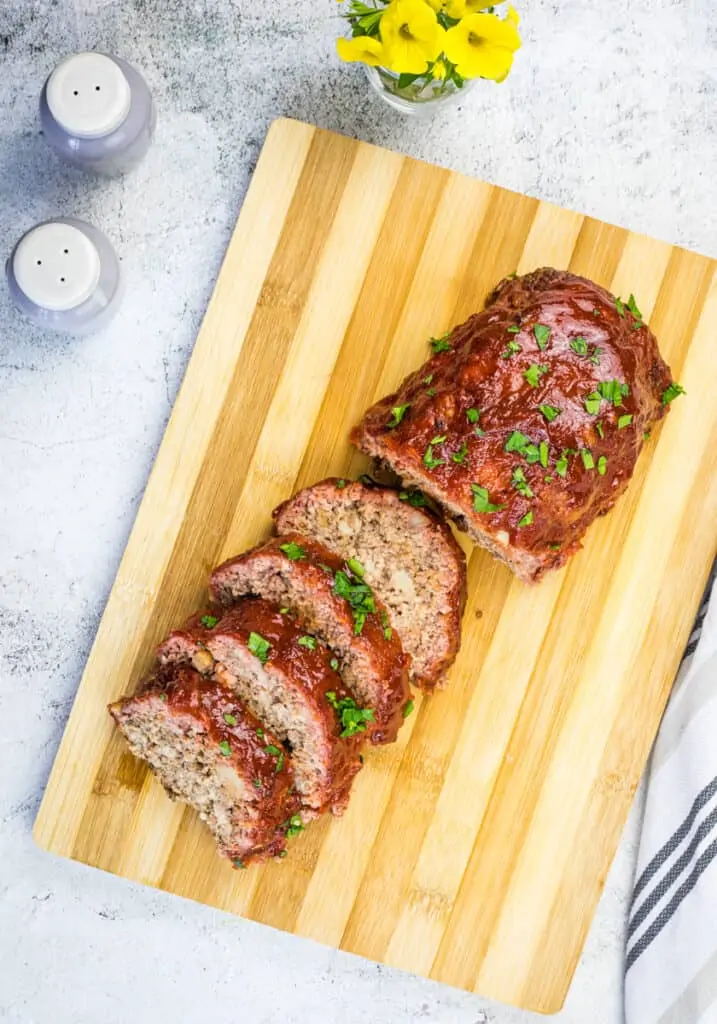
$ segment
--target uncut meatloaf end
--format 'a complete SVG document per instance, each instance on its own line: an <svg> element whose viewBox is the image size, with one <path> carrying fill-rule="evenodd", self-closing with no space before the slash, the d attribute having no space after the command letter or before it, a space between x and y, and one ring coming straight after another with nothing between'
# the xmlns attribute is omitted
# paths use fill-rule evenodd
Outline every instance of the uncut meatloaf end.
<svg viewBox="0 0 717 1024"><path fill-rule="evenodd" d="M428 691L441 683L460 646L461 621L466 595L466 560L448 525L436 514L420 503L421 496L374 484L333 478L322 481L297 493L273 511L277 534L298 533L312 537L345 559L356 557L364 567L366 580L389 611L392 626L397 630L405 650L411 657L411 679L415 683Z"/></svg>
<svg viewBox="0 0 717 1024"><path fill-rule="evenodd" d="M293 772L287 756L274 757L266 747L279 751L278 740L267 732L259 739L259 723L225 686L203 677L189 666L175 665L160 668L139 693L110 705L108 709L135 756L148 763L171 797L191 805L211 830L221 855L232 860L238 866L280 855L285 850L287 829L299 830L297 797L293 794Z"/></svg>
<svg viewBox="0 0 717 1024"><path fill-rule="evenodd" d="M351 433L353 444L391 469L409 486L418 487L437 502L474 541L504 561L524 581L535 582L548 570L561 567L578 548L591 521L609 510L626 487L651 426L663 416L676 392L669 368L660 355L654 335L644 323L633 300L626 304L598 285L568 272L545 269L499 283L484 311L473 316L438 343L439 351L390 395L372 407Z"/></svg>
<svg viewBox="0 0 717 1024"><path fill-rule="evenodd" d="M180 630L171 634L158 650L161 663L189 662L201 671L222 681L264 726L289 747L298 794L306 811L305 819L328 809L339 816L347 805L353 778L361 768L360 751L367 725L336 671L337 663L322 641L304 632L289 614L258 598L246 598L227 610L195 616Z"/></svg>
<svg viewBox="0 0 717 1024"><path fill-rule="evenodd" d="M404 652L397 632L391 629L387 610L352 571L346 562L318 543L298 534L289 534L266 543L225 563L213 571L210 581L210 593L219 604L229 607L245 596L252 595L289 609L304 630L325 642L339 663L339 673L360 707L373 710L374 718L369 724L368 737L373 744L393 742L396 738L409 697L408 673L410 659ZM337 590L343 590L356 600L363 595L365 615Z"/></svg>

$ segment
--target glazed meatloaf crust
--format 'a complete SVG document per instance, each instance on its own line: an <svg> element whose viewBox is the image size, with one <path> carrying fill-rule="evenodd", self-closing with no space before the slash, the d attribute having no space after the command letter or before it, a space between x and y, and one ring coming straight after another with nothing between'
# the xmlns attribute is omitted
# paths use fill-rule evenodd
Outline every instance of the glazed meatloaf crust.
<svg viewBox="0 0 717 1024"><path fill-rule="evenodd" d="M465 556L446 523L426 507L415 506L416 497L393 489L361 482L329 479L302 490L273 511L276 529L280 535L293 532L311 536L344 558L356 557L365 569L365 580L388 609L391 620L411 661L411 681L428 690L439 684L458 652L466 586Z"/></svg>
<svg viewBox="0 0 717 1024"><path fill-rule="evenodd" d="M191 662L195 668L226 683L253 715L289 747L298 794L312 817L328 809L339 815L347 804L352 780L360 769L359 753L372 714L359 708L344 687L337 670L339 664L320 640L304 632L288 613L259 599L244 599L224 613L218 610L193 617L182 630L172 633L159 649L160 662Z"/></svg>
<svg viewBox="0 0 717 1024"><path fill-rule="evenodd" d="M305 631L322 639L332 651L339 664L339 672L359 706L374 712L368 731L370 741L375 744L395 741L409 696L408 671L410 660L404 652L397 632L392 630L387 610L373 595L369 586L362 581L362 567L354 560L345 561L318 543L298 534L290 534L270 541L221 565L211 574L210 591L217 602L228 607L247 595L254 595L289 609Z"/></svg>
<svg viewBox="0 0 717 1024"><path fill-rule="evenodd" d="M567 272L545 269L501 282L488 301L487 308L433 343L434 357L404 381L399 390L372 407L352 433L353 444L390 467L407 485L418 487L436 500L476 542L503 560L525 581L537 581L546 571L563 565L581 545L581 538L596 516L607 513L628 484L649 427L663 416L675 391L669 368L661 358L655 337L643 322L633 299L626 304L595 284Z"/></svg>
<svg viewBox="0 0 717 1024"><path fill-rule="evenodd" d="M148 763L172 798L186 802L196 810L212 831L221 854L241 866L252 860L262 861L285 850L286 836L302 829L297 798L293 794L293 770L276 737L262 729L259 722L242 706L232 692L216 681L207 679L186 665L161 667L138 694L110 705L109 711L125 737L133 754Z"/></svg>

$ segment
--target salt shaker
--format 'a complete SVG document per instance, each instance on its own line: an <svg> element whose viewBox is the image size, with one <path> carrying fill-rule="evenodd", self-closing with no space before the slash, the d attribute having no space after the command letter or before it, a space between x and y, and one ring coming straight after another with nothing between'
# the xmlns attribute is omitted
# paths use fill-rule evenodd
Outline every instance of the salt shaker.
<svg viewBox="0 0 717 1024"><path fill-rule="evenodd" d="M94 226L79 219L67 217L47 221L32 228L19 239L6 263L6 274L13 301L26 316L41 327L73 334L86 334L104 327L114 315L121 300L122 282L119 263L113 247L105 235Z"/></svg>
<svg viewBox="0 0 717 1024"><path fill-rule="evenodd" d="M156 122L156 112L151 94L143 78L130 64L118 57L96 52L84 52L68 56L57 65L44 84L40 100L40 117L46 140L61 158L76 166L110 176L122 174L141 161L150 146Z"/></svg>

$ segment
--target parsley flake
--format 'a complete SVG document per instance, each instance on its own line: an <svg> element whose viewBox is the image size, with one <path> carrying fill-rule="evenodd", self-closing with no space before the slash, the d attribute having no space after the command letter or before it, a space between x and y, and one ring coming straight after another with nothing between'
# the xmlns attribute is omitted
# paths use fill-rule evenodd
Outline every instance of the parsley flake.
<svg viewBox="0 0 717 1024"><path fill-rule="evenodd" d="M364 582L354 582L346 572L340 570L336 574L333 591L335 595L344 598L351 607L354 620L354 635L360 635L368 615L376 612L375 600L371 588Z"/></svg>
<svg viewBox="0 0 717 1024"><path fill-rule="evenodd" d="M588 351L588 345L586 339L582 335L570 341L570 346L578 355L583 356L587 355Z"/></svg>
<svg viewBox="0 0 717 1024"><path fill-rule="evenodd" d="M423 463L430 469L434 469L441 465L445 465L445 460L436 458L433 453L433 449L434 445L443 443L446 439L446 435L440 435L433 438L427 447L423 457Z"/></svg>
<svg viewBox="0 0 717 1024"><path fill-rule="evenodd" d="M340 479L336 481L335 485L337 489L344 489L347 485L347 481L344 479Z"/></svg>
<svg viewBox="0 0 717 1024"><path fill-rule="evenodd" d="M224 713L223 718L226 724L230 726L236 726L237 720L235 716L229 713Z"/></svg>
<svg viewBox="0 0 717 1024"><path fill-rule="evenodd" d="M599 475L604 476L606 472L607 466L607 458L603 455L598 458L597 466L597 470Z"/></svg>
<svg viewBox="0 0 717 1024"><path fill-rule="evenodd" d="M604 439L604 432L603 425L601 421L596 421L595 428L597 433L600 439Z"/></svg>
<svg viewBox="0 0 717 1024"><path fill-rule="evenodd" d="M586 470L590 470L595 468L594 457L589 449L582 449L580 452L581 459Z"/></svg>
<svg viewBox="0 0 717 1024"><path fill-rule="evenodd" d="M410 407L410 403L409 403L391 408L391 412L392 416L386 425L391 429L396 427L400 424L404 417L406 412Z"/></svg>
<svg viewBox="0 0 717 1024"><path fill-rule="evenodd" d="M601 402L601 395L596 391L592 391L584 400L584 405L589 415L595 416L599 413Z"/></svg>
<svg viewBox="0 0 717 1024"><path fill-rule="evenodd" d="M316 650L317 645L317 641L315 637L308 635L302 635L298 640L299 645L313 651Z"/></svg>
<svg viewBox="0 0 717 1024"><path fill-rule="evenodd" d="M468 447L466 441L464 440L460 449L456 452L451 455L451 460L457 464L463 464L465 460L468 453Z"/></svg>
<svg viewBox="0 0 717 1024"><path fill-rule="evenodd" d="M431 338L429 342L434 354L438 354L444 352L452 351L452 348L448 341L451 332L446 332L444 335L438 338Z"/></svg>
<svg viewBox="0 0 717 1024"><path fill-rule="evenodd" d="M246 864L242 860L238 859L233 859L232 863L235 869L244 870L246 869Z"/></svg>
<svg viewBox="0 0 717 1024"><path fill-rule="evenodd" d="M200 618L200 624L206 628L210 629L217 625L218 620L219 622L218 618L212 615L205 615Z"/></svg>
<svg viewBox="0 0 717 1024"><path fill-rule="evenodd" d="M519 529L520 528L531 525L533 522L533 513L531 509L518 523L517 525Z"/></svg>
<svg viewBox="0 0 717 1024"><path fill-rule="evenodd" d="M489 502L488 490L474 483L471 486L473 498L473 507L476 512L481 513L494 513L503 509L505 505L497 505Z"/></svg>
<svg viewBox="0 0 717 1024"><path fill-rule="evenodd" d="M628 310L629 310L638 323L639 328L640 327L644 326L642 315L637 305L634 295L631 292L627 305Z"/></svg>
<svg viewBox="0 0 717 1024"><path fill-rule="evenodd" d="M544 351L547 347L551 332L550 327L542 324L535 324L533 330L539 350Z"/></svg>
<svg viewBox="0 0 717 1024"><path fill-rule="evenodd" d="M430 373L423 379L423 383L427 386L430 386L434 378L434 374Z"/></svg>
<svg viewBox="0 0 717 1024"><path fill-rule="evenodd" d="M342 738L350 737L366 730L368 722L374 721L374 711L369 708L360 708L350 696L338 700L335 691L326 691L325 697L336 713L342 730L340 734Z"/></svg>
<svg viewBox="0 0 717 1024"><path fill-rule="evenodd" d="M568 451L564 450L556 462L555 469L556 473L562 478L566 478L568 467Z"/></svg>
<svg viewBox="0 0 717 1024"><path fill-rule="evenodd" d="M616 309L620 317L623 318L625 317L625 305L623 301L622 301L620 297L616 297L615 302Z"/></svg>
<svg viewBox="0 0 717 1024"><path fill-rule="evenodd" d="M279 757L282 751L275 745L271 744L264 747L265 752L272 756Z"/></svg>
<svg viewBox="0 0 717 1024"><path fill-rule="evenodd" d="M627 427L632 423L633 417L630 413L619 417L617 425L619 430L621 430Z"/></svg>
<svg viewBox="0 0 717 1024"><path fill-rule="evenodd" d="M630 394L629 384L614 380L602 381L598 384L597 389L602 398L610 402L616 407L622 406L623 403L622 399Z"/></svg>
<svg viewBox="0 0 717 1024"><path fill-rule="evenodd" d="M559 416L561 411L559 408L545 404L541 404L538 408L548 422L552 422Z"/></svg>
<svg viewBox="0 0 717 1024"><path fill-rule="evenodd" d="M539 386L539 381L541 376L548 373L548 367L543 365L535 364L531 364L529 368L525 371L523 371L523 376L531 387L536 388Z"/></svg>
<svg viewBox="0 0 717 1024"><path fill-rule="evenodd" d="M262 788L262 783L261 779L257 778L253 778L253 784L255 788L260 789Z"/></svg>
<svg viewBox="0 0 717 1024"><path fill-rule="evenodd" d="M516 467L513 471L511 482L520 495L526 498L530 498L534 497L534 493L527 482L524 471L521 467Z"/></svg>
<svg viewBox="0 0 717 1024"><path fill-rule="evenodd" d="M281 771L284 765L285 757L285 752L282 750L279 755L277 763L274 771L276 775Z"/></svg>
<svg viewBox="0 0 717 1024"><path fill-rule="evenodd" d="M512 325L507 328L507 332L513 334L517 334L519 333L521 329L519 325Z"/></svg>
<svg viewBox="0 0 717 1024"><path fill-rule="evenodd" d="M399 500L405 502L414 507L423 507L427 505L425 497L421 491L417 490L413 491L403 491L399 493Z"/></svg>
<svg viewBox="0 0 717 1024"><path fill-rule="evenodd" d="M402 714L404 719L408 717L415 709L415 702L410 698L405 705Z"/></svg>
<svg viewBox="0 0 717 1024"><path fill-rule="evenodd" d="M478 422L480 415L480 411L475 408L470 408L466 410L466 417L469 423L474 424Z"/></svg>
<svg viewBox="0 0 717 1024"><path fill-rule="evenodd" d="M513 340L508 342L505 350L501 354L502 359L508 359L522 351L520 344Z"/></svg>
<svg viewBox="0 0 717 1024"><path fill-rule="evenodd" d="M506 442L504 450L507 452L516 452L523 454L526 446L530 443L530 439L519 431L513 431L509 436Z"/></svg>
<svg viewBox="0 0 717 1024"><path fill-rule="evenodd" d="M218 745L220 751L223 756L227 757L231 755L231 748L228 740L222 740Z"/></svg>
<svg viewBox="0 0 717 1024"><path fill-rule="evenodd" d="M254 731L256 731L256 735L261 739L264 735L264 731L262 728L258 728Z"/></svg>
<svg viewBox="0 0 717 1024"><path fill-rule="evenodd" d="M425 394L429 397L435 397L436 393L437 393L435 388L430 388L426 389Z"/></svg>
<svg viewBox="0 0 717 1024"><path fill-rule="evenodd" d="M250 652L256 656L263 665L267 662L271 645L268 641L259 634L252 631L249 636L247 646Z"/></svg>
<svg viewBox="0 0 717 1024"><path fill-rule="evenodd" d="M362 564L358 559L354 558L348 558L347 563L348 567L354 575L361 578L365 575L365 570Z"/></svg>
<svg viewBox="0 0 717 1024"><path fill-rule="evenodd" d="M650 430L646 430L643 434L643 440L645 441L649 440L651 436L651 432Z"/></svg>
<svg viewBox="0 0 717 1024"><path fill-rule="evenodd" d="M546 441L541 441L539 447L539 457L540 463L543 468L547 468L548 466L549 449Z"/></svg>
<svg viewBox="0 0 717 1024"><path fill-rule="evenodd" d="M686 394L685 390L678 382L672 382L663 392L661 397L662 405L665 406L669 405L678 396Z"/></svg>
<svg viewBox="0 0 717 1024"><path fill-rule="evenodd" d="M280 545L280 549L291 561L301 560L306 558L306 552L304 548L295 542L288 542L288 543Z"/></svg>
<svg viewBox="0 0 717 1024"><path fill-rule="evenodd" d="M159 699L163 702L167 702L168 698L167 694L163 692L159 694Z"/></svg>
<svg viewBox="0 0 717 1024"><path fill-rule="evenodd" d="M339 663L338 659L334 657L330 661L330 666L333 671L338 671L339 667Z"/></svg>
<svg viewBox="0 0 717 1024"><path fill-rule="evenodd" d="M300 814L294 814L284 822L282 827L285 829L285 834L287 838L293 838L305 829Z"/></svg>

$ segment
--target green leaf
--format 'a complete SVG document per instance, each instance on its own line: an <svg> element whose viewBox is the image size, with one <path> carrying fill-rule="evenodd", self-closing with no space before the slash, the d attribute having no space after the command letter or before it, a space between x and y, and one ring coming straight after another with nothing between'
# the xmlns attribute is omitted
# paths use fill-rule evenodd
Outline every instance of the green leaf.
<svg viewBox="0 0 717 1024"><path fill-rule="evenodd" d="M338 671L339 667L339 662L337 658L332 658L330 661L330 666L333 671Z"/></svg>
<svg viewBox="0 0 717 1024"><path fill-rule="evenodd" d="M268 659L271 646L269 642L259 634L252 631L249 636L247 646L250 652L256 656L262 664L266 663Z"/></svg>
<svg viewBox="0 0 717 1024"><path fill-rule="evenodd" d="M467 456L468 452L468 447L466 441L464 440L460 449L456 452L451 455L451 459L457 464L463 464Z"/></svg>
<svg viewBox="0 0 717 1024"><path fill-rule="evenodd" d="M399 493L399 500L405 502L414 507L425 507L427 504L426 498L420 490L416 490L412 491L403 491Z"/></svg>
<svg viewBox="0 0 717 1024"><path fill-rule="evenodd" d="M436 458L433 453L433 448L434 444L445 442L445 436L437 438L434 438L428 445L423 457L423 464L429 469L434 469L445 464L445 459Z"/></svg>
<svg viewBox="0 0 717 1024"><path fill-rule="evenodd" d="M220 751L223 756L227 757L231 755L231 748L228 740L222 740L218 745Z"/></svg>
<svg viewBox="0 0 717 1024"><path fill-rule="evenodd" d="M539 453L540 463L543 468L548 468L549 449L546 441L541 441L539 447Z"/></svg>
<svg viewBox="0 0 717 1024"><path fill-rule="evenodd" d="M452 351L452 348L448 341L451 332L447 332L439 338L431 338L429 341L434 354L438 354L442 352L447 352ZM415 76L416 78L421 76Z"/></svg>
<svg viewBox="0 0 717 1024"><path fill-rule="evenodd" d="M507 328L508 333L515 334L519 334L521 329L519 325L512 325Z"/></svg>
<svg viewBox="0 0 717 1024"><path fill-rule="evenodd" d="M530 442L530 439L525 435L519 431L513 431L509 436L506 442L504 450L507 452L516 452L523 454L526 447Z"/></svg>
<svg viewBox="0 0 717 1024"><path fill-rule="evenodd" d="M617 297L615 301L615 305L618 313L623 319L625 316L625 305L623 301L618 297Z"/></svg>
<svg viewBox="0 0 717 1024"><path fill-rule="evenodd" d="M278 757L281 754L282 750L275 745L271 744L264 747L265 752L272 756Z"/></svg>
<svg viewBox="0 0 717 1024"><path fill-rule="evenodd" d="M532 510L527 512L525 516L518 522L517 526L520 528L531 525L533 522L533 514Z"/></svg>
<svg viewBox="0 0 717 1024"><path fill-rule="evenodd" d="M672 382L663 392L661 397L662 405L665 406L669 405L674 399L681 395L685 395L686 393L685 389L677 382Z"/></svg>
<svg viewBox="0 0 717 1024"><path fill-rule="evenodd" d="M583 356L587 355L588 351L588 345L586 339L582 335L570 341L570 346L578 355Z"/></svg>
<svg viewBox="0 0 717 1024"><path fill-rule="evenodd" d="M539 386L540 377L548 372L548 368L549 367L537 364L531 364L527 371L523 371L523 376L531 387L536 388Z"/></svg>
<svg viewBox="0 0 717 1024"><path fill-rule="evenodd" d="M235 716L229 713L224 713L223 716L224 721L230 726L236 726L237 720Z"/></svg>
<svg viewBox="0 0 717 1024"><path fill-rule="evenodd" d="M600 476L604 476L606 472L607 466L607 458L603 455L598 458L597 466L597 470Z"/></svg>
<svg viewBox="0 0 717 1024"><path fill-rule="evenodd" d="M594 457L589 449L582 449L580 452L581 459L586 470L590 470L595 468Z"/></svg>
<svg viewBox="0 0 717 1024"><path fill-rule="evenodd" d="M285 834L287 838L293 838L305 829L300 814L294 814L284 822L282 827L285 829Z"/></svg>
<svg viewBox="0 0 717 1024"><path fill-rule="evenodd" d="M494 513L503 509L505 505L497 505L490 502L488 492L486 489L476 484L471 484L473 499L473 507L476 512L481 513Z"/></svg>
<svg viewBox="0 0 717 1024"><path fill-rule="evenodd" d="M415 709L415 702L410 698L405 705L402 713L404 719L408 717Z"/></svg>
<svg viewBox="0 0 717 1024"><path fill-rule="evenodd" d="M299 645L313 651L316 650L317 645L317 641L315 637L308 635L302 635L298 640Z"/></svg>
<svg viewBox="0 0 717 1024"><path fill-rule="evenodd" d="M400 424L404 417L406 412L410 407L410 403L409 403L391 408L392 417L386 425L390 428L395 428Z"/></svg>
<svg viewBox="0 0 717 1024"><path fill-rule="evenodd" d="M547 326L542 324L535 324L533 330L539 349L543 352L547 347L551 333L551 329Z"/></svg>
<svg viewBox="0 0 717 1024"><path fill-rule="evenodd" d="M347 481L344 479L341 479L337 480L335 485L337 489L344 489L347 485Z"/></svg>
<svg viewBox="0 0 717 1024"><path fill-rule="evenodd" d="M206 628L210 629L217 625L218 620L219 622L218 618L212 615L205 615L200 618L200 624Z"/></svg>
<svg viewBox="0 0 717 1024"><path fill-rule="evenodd" d="M466 410L466 417L469 423L474 424L478 422L480 414L479 410L475 408L470 408Z"/></svg>
<svg viewBox="0 0 717 1024"><path fill-rule="evenodd" d="M511 482L520 495L526 498L534 498L534 493L527 482L524 471L521 467L516 467L513 471Z"/></svg>
<svg viewBox="0 0 717 1024"><path fill-rule="evenodd" d="M539 405L539 409L548 422L552 422L559 416L561 411L559 408L545 404Z"/></svg>
<svg viewBox="0 0 717 1024"><path fill-rule="evenodd" d="M612 403L614 407L622 406L623 402L622 399L630 394L630 389L628 384L612 379L614 380L602 381L598 384L597 390L604 399Z"/></svg>
<svg viewBox="0 0 717 1024"><path fill-rule="evenodd" d="M601 402L601 395L596 391L594 391L585 398L584 403L586 410L590 415L595 416L599 413Z"/></svg>
<svg viewBox="0 0 717 1024"><path fill-rule="evenodd" d="M501 354L502 359L508 359L522 351L520 344L513 340L508 342L505 350Z"/></svg>
<svg viewBox="0 0 717 1024"><path fill-rule="evenodd" d="M633 422L633 417L630 413L619 417L617 425L619 431L627 427Z"/></svg>
<svg viewBox="0 0 717 1024"><path fill-rule="evenodd" d="M601 421L597 421L595 425L596 432L597 432L600 439L604 439L604 431L603 426Z"/></svg>
<svg viewBox="0 0 717 1024"><path fill-rule="evenodd" d="M566 478L568 467L568 454L567 450L564 450L556 462L555 469L556 473L562 478Z"/></svg>
<svg viewBox="0 0 717 1024"><path fill-rule="evenodd" d="M422 78L425 72L417 73L418 74L400 73L398 80L398 88L403 89L409 86L421 78ZM382 12L380 12L379 17Z"/></svg>
<svg viewBox="0 0 717 1024"><path fill-rule="evenodd" d="M365 574L365 570L361 562L355 558L349 558L346 563L348 567L355 576L362 578Z"/></svg>
<svg viewBox="0 0 717 1024"><path fill-rule="evenodd" d="M280 549L291 561L306 559L306 553L305 549L295 542L289 542L284 544L280 545Z"/></svg>
<svg viewBox="0 0 717 1024"><path fill-rule="evenodd" d="M340 736L344 738L366 731L368 722L374 721L374 711L369 708L360 708L351 697L346 697L339 700L334 691L327 691L325 695L328 702L334 708L341 729Z"/></svg>
<svg viewBox="0 0 717 1024"><path fill-rule="evenodd" d="M631 293L627 304L627 308L639 323L643 327L643 320L642 315L636 303L635 296Z"/></svg>

